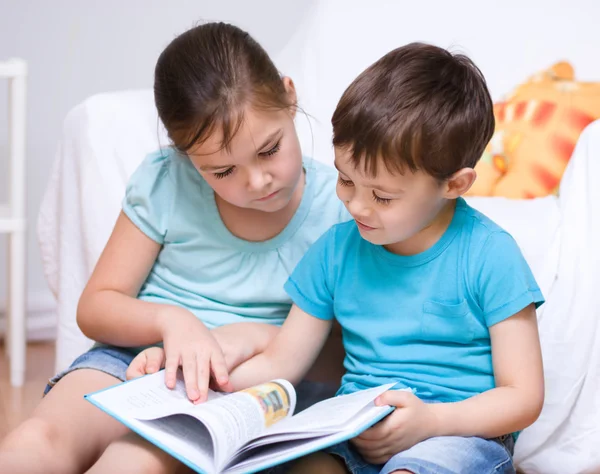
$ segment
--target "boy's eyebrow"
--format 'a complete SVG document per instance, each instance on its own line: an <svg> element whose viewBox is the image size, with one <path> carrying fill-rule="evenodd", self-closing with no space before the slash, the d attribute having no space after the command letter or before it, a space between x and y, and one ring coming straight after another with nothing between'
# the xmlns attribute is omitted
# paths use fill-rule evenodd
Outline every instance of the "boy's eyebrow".
<svg viewBox="0 0 600 474"><path fill-rule="evenodd" d="M381 191L388 194L401 194L405 191L397 189L395 190L388 189L379 185L371 185L370 188ZM337 172L343 173L343 171L339 169L339 168L335 160L334 160L333 166L339 171Z"/></svg>
<svg viewBox="0 0 600 474"><path fill-rule="evenodd" d="M399 189L394 190L388 189L384 187L378 186L371 186L372 188L383 192L387 194L401 194L405 191L401 190L397 190Z"/></svg>
<svg viewBox="0 0 600 474"><path fill-rule="evenodd" d="M223 165L211 165L199 166L199 169L203 171L212 171L222 169L226 169L234 166L225 164ZM283 129L280 128L276 130L267 137L261 147L257 148L257 150L261 150L267 146L275 137L281 133Z"/></svg>

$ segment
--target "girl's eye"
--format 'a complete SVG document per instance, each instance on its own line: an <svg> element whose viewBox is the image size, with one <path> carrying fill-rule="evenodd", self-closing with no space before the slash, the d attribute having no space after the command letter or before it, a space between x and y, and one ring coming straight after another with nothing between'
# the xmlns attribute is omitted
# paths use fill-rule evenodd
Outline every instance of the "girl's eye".
<svg viewBox="0 0 600 474"><path fill-rule="evenodd" d="M373 197L374 201L380 204L388 204L392 201L390 200L392 199L382 198L378 196L373 192Z"/></svg>
<svg viewBox="0 0 600 474"><path fill-rule="evenodd" d="M352 181L348 180L344 180L339 174L338 179L338 183L342 186L350 186L353 184Z"/></svg>
<svg viewBox="0 0 600 474"><path fill-rule="evenodd" d="M232 167L222 172L215 173L213 174L216 179L222 179L230 175L234 171L234 167Z"/></svg>
<svg viewBox="0 0 600 474"><path fill-rule="evenodd" d="M279 140L272 148L267 151L263 152L258 155L262 156L271 156L275 154L280 150L281 146L281 140Z"/></svg>

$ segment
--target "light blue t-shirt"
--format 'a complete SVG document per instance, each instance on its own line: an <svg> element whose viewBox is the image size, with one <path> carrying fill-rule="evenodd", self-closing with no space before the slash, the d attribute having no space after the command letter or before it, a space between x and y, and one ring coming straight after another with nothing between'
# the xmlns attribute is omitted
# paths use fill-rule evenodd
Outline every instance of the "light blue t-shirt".
<svg viewBox="0 0 600 474"><path fill-rule="evenodd" d="M281 326L290 309L292 302L282 287L293 269L310 246L333 225L349 219L347 212L336 196L335 189L337 175L334 169L311 159L304 159L306 183L300 205L289 223L281 233L269 240L261 242L244 241L230 233L220 218L213 191L187 158L170 148L149 154L130 178L123 203L123 211L135 225L151 239L163 246L158 257L137 298L145 301L178 305L189 309L209 328L237 322L264 322Z"/></svg>
<svg viewBox="0 0 600 474"><path fill-rule="evenodd" d="M399 386L416 390L416 395L425 400L445 402L462 400L493 388L494 382L489 327L506 319L532 303L538 306L543 303L543 297L529 268L513 238L487 217L472 208L462 199L457 199L453 220L440 240L425 252L411 256L400 256L362 239L354 221L337 225L327 232L307 253L295 270L285 287L295 304L312 316L327 320L335 317L341 325L346 353L345 363L346 374L343 378L340 393L347 393L395 381Z"/></svg>

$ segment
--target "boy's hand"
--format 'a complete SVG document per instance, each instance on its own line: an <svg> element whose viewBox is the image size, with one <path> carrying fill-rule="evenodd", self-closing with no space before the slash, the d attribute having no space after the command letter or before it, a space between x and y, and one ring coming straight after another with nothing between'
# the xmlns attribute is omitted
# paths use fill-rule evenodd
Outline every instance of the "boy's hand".
<svg viewBox="0 0 600 474"><path fill-rule="evenodd" d="M211 331L223 351L227 370L230 372L238 366L264 350L279 331L278 327L269 324L261 323L237 323L221 326L216 328Z"/></svg>
<svg viewBox="0 0 600 474"><path fill-rule="evenodd" d="M168 307L162 315L159 323L164 344L165 356L165 382L168 388L174 388L176 384L176 376L178 368L182 366L187 396L194 403L206 402L211 376L215 386L224 391L231 391L228 372L223 353L220 346L209 329L192 313L184 308Z"/></svg>
<svg viewBox="0 0 600 474"><path fill-rule="evenodd" d="M165 355L163 347L151 347L139 353L131 362L126 372L126 378L129 380L148 374L156 373L164 367Z"/></svg>
<svg viewBox="0 0 600 474"><path fill-rule="evenodd" d="M437 419L428 406L412 393L408 391L391 390L383 394L375 401L378 406L389 405L397 407L389 416L351 441L365 460L373 464L383 464L396 454L407 449L428 438L435 436L437 429Z"/></svg>

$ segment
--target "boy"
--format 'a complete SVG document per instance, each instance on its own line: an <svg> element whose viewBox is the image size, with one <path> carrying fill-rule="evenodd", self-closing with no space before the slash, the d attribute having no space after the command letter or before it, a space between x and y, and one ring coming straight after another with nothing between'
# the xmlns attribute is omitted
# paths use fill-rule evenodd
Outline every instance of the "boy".
<svg viewBox="0 0 600 474"><path fill-rule="evenodd" d="M344 470L341 462L352 472L473 473L512 472L512 435L534 422L542 408L544 390L542 364L535 310L544 299L513 237L461 199L476 178L474 167L494 131L493 105L482 74L469 59L430 45L412 44L390 52L362 73L345 91L333 116L335 163L339 173L337 193L355 220L334 226L308 251L285 286L295 305L283 326L267 350L232 372L232 384L239 387L280 376L297 382L315 359L335 317L342 327L346 359L340 395L391 382L415 392L389 391L378 402L399 407L386 419L357 439L329 450L336 458L318 455L299 462L294 470L308 472Z"/></svg>
<svg viewBox="0 0 600 474"><path fill-rule="evenodd" d="M286 321L265 351L239 366L230 376L234 387L243 388L277 376L298 382L314 361L328 334L334 317L342 326L346 371L339 393L344 394L391 382L414 391L388 391L377 402L398 407L391 415L356 439L299 461L292 469L297 472L463 473L514 472L512 461L513 435L535 421L542 407L544 390L542 364L535 310L544 299L513 237L461 199L476 178L474 168L494 130L492 104L483 75L469 59L426 44L410 44L388 53L361 74L345 91L333 116L335 164L340 174L336 192L355 220L334 226L312 246L294 271L285 288L295 304Z"/></svg>

